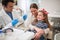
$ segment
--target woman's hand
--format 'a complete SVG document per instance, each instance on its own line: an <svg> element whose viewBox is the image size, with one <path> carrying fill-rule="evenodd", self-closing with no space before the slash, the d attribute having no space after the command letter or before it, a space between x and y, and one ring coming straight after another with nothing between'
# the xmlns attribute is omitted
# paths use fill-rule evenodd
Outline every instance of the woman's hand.
<svg viewBox="0 0 60 40"><path fill-rule="evenodd" d="M44 34L45 33L44 30L36 27L34 27L34 30L38 32L36 33Z"/></svg>
<svg viewBox="0 0 60 40"><path fill-rule="evenodd" d="M34 40L38 40L41 36L42 35L45 33L43 29L35 28L34 28L37 32L35 35Z"/></svg>
<svg viewBox="0 0 60 40"><path fill-rule="evenodd" d="M42 36L38 33L36 33L34 39L37 40Z"/></svg>

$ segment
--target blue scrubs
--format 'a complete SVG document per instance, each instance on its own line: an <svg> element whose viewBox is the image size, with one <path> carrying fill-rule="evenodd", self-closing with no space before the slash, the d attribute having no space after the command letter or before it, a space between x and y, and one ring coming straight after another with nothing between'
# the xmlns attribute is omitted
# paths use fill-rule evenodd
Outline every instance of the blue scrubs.
<svg viewBox="0 0 60 40"><path fill-rule="evenodd" d="M8 16L9 14L9 16L13 21L13 17L12 12L7 12L6 12Z"/></svg>

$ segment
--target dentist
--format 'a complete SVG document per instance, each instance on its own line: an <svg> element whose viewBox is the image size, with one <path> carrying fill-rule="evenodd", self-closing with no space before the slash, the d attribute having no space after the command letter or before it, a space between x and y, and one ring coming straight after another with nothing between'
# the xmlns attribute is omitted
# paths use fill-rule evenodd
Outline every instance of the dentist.
<svg viewBox="0 0 60 40"><path fill-rule="evenodd" d="M21 16L18 14L20 13L18 13L14 11L13 12L14 0L2 0L2 5L3 7L1 11L0 12L0 19L2 19L3 23L3 26L7 25L9 23L14 19L16 18L20 19ZM0 20L0 21L1 21L2 20ZM22 20L21 19L21 21L22 21Z"/></svg>

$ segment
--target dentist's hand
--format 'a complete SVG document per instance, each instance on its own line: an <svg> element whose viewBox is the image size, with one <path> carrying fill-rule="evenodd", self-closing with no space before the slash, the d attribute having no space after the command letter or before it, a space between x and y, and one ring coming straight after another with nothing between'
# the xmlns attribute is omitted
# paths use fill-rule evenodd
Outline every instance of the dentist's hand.
<svg viewBox="0 0 60 40"><path fill-rule="evenodd" d="M24 21L27 19L27 14L24 14L22 17Z"/></svg>
<svg viewBox="0 0 60 40"><path fill-rule="evenodd" d="M14 19L13 21L12 19L12 25L14 26L20 21L18 19Z"/></svg>

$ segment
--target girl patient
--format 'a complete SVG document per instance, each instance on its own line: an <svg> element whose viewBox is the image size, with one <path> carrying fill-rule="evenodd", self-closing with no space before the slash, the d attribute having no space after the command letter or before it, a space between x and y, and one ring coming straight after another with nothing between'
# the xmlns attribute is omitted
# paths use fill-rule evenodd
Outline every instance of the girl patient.
<svg viewBox="0 0 60 40"><path fill-rule="evenodd" d="M50 25L48 21L48 15L47 17L48 13L44 8L43 10L39 10L38 13L37 17L35 19L32 23L33 26L36 26L33 31L35 34L36 32L34 39L32 40L44 40L44 36L43 35L45 32L44 30L51 27L50 26ZM42 35L41 33L41 32L37 30L42 29L43 31ZM38 39L35 38L38 37ZM39 34L39 32L40 32L40 33Z"/></svg>

